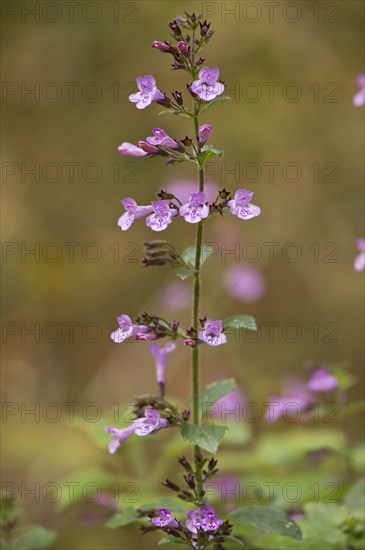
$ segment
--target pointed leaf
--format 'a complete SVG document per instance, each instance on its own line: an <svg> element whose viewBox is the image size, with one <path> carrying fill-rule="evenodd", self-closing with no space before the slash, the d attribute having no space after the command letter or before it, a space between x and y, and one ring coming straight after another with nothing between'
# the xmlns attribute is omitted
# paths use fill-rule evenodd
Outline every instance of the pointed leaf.
<svg viewBox="0 0 365 550"><path fill-rule="evenodd" d="M203 449L213 454L217 451L218 447L224 436L227 427L206 423L201 425L187 424L183 425L181 432L183 438L193 444L197 445Z"/></svg>
<svg viewBox="0 0 365 550"><path fill-rule="evenodd" d="M217 104L221 103L225 103L226 101L232 99L228 96L226 95L222 95L210 101L205 103L200 109L200 114L207 110L209 108Z"/></svg>
<svg viewBox="0 0 365 550"><path fill-rule="evenodd" d="M199 403L215 403L219 399L232 391L236 388L236 382L234 378L230 378L217 382L212 383L208 385L204 388L200 390L199 395Z"/></svg>
<svg viewBox="0 0 365 550"><path fill-rule="evenodd" d="M277 533L284 536L298 540L301 540L302 536L301 530L297 524L288 518L288 517L284 512L265 506L249 506L232 511L230 515L233 522L245 525L253 525L259 530L273 533Z"/></svg>
<svg viewBox="0 0 365 550"><path fill-rule="evenodd" d="M225 329L242 329L242 328L250 330L257 330L256 322L254 317L247 315L237 315L223 319L223 324Z"/></svg>

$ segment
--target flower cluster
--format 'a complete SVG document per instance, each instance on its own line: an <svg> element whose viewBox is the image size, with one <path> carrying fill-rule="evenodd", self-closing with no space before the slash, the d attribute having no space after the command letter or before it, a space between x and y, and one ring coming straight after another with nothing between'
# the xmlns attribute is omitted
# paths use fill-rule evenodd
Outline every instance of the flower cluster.
<svg viewBox="0 0 365 550"><path fill-rule="evenodd" d="M186 527L190 532L195 534L201 531L207 532L208 531L214 531L223 524L223 520L219 519L213 507L204 503L198 509L192 508L187 511ZM178 527L179 523L168 509L162 508L156 510L156 516L151 519L152 524L157 527Z"/></svg>
<svg viewBox="0 0 365 550"><path fill-rule="evenodd" d="M179 200L172 195L172 200L163 199L156 201L152 201L151 205L143 206L139 206L134 199L128 197L121 201L126 211L118 220L118 226L124 231L128 230L136 219L147 216L146 221L146 225L154 231L163 231L171 224L174 217L179 215L187 222L193 224L198 223L216 211L218 207L216 203L210 206L207 201L206 193L202 192L198 192L190 195L188 202L179 206ZM254 193L245 189L240 189L235 192L234 198L230 200L226 200L218 206L222 209L225 207L234 215L243 220L247 220L260 215L261 209L250 202Z"/></svg>

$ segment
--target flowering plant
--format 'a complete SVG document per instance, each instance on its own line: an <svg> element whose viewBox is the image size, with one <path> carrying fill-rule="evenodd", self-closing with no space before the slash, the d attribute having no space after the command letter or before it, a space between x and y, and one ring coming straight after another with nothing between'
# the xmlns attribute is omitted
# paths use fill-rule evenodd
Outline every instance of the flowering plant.
<svg viewBox="0 0 365 550"><path fill-rule="evenodd" d="M214 455L225 434L226 427L202 421L202 402L217 401L236 388L233 380L220 381L202 390L200 386L200 353L205 345L214 347L227 344L227 329L256 329L254 317L239 315L225 319L211 319L209 310L203 318L200 311L201 271L203 259L207 260L203 242L204 225L216 214L224 215L230 213L245 222L262 214L260 207L252 203L253 191L238 188L233 195L226 189L219 190L214 201L209 202L205 190L205 163L213 156L221 157L223 152L208 143L213 125L201 122L201 116L204 112L222 99L226 83L220 80L218 67L209 68L198 54L213 36L210 24L194 14L186 14L185 18L179 17L169 24L174 43L154 41L152 47L173 57L173 70L185 70L189 79L187 89L192 105L190 109L182 92L177 90L170 95L160 91L154 76L146 75L137 78L138 92L130 94L129 99L139 109L144 109L155 102L167 108L162 113L189 118L193 124L193 134L182 139L171 137L161 128L154 128L151 136L135 145L124 141L118 148L119 154L137 157L164 157L169 165L179 162L190 162L196 165L199 178L199 190L190 194L188 201L162 189L149 205L138 205L134 199L129 197L122 200L125 211L118 220L118 226L125 232L138 218L145 218L146 225L151 231L162 232L179 218L196 227L195 245L180 253L169 241L159 240L145 241L144 267L168 265L176 269L179 278L193 277L193 315L191 327L184 328L176 321L170 322L156 315L144 313L133 320L125 313L117 317L119 328L110 335L114 342L121 343L128 338L150 341L150 349L155 360L159 395L135 399L135 418L128 427L121 429L111 426L105 430L113 437L109 444L109 453L115 453L121 444L132 435L145 436L167 428L181 430L182 437L192 445L192 461L183 456L178 460L183 469L184 488L167 478L162 484L176 493L178 498L190 504L184 518L178 517L167 506L139 510L139 517L150 519L142 527L144 532L159 530L168 536L164 541L179 542L200 550L207 548L224 548L224 544L230 540L241 541L232 534L233 525L230 519L220 519L212 505L207 502L206 483L216 476L218 462ZM167 355L174 350L177 339L182 339L186 347L191 348L192 358L192 387L191 410L178 410L166 397L166 377ZM299 527L283 513L268 508L266 520L276 522L276 528L289 537L298 539L302 536ZM153 341L167 337L168 343L161 347ZM262 509L254 522L262 522ZM240 512L236 510L236 521L241 521Z"/></svg>

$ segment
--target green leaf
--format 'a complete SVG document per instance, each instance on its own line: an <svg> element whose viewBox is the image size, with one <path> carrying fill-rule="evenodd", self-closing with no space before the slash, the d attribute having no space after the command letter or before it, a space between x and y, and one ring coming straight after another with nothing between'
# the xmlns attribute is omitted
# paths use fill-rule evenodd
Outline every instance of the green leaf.
<svg viewBox="0 0 365 550"><path fill-rule="evenodd" d="M288 518L284 512L269 507L261 506L250 506L234 510L230 515L233 521L246 525L253 525L258 529L263 531L275 533L298 540L301 540L302 534L298 525Z"/></svg>
<svg viewBox="0 0 365 550"><path fill-rule="evenodd" d="M19 529L15 531L16 537L19 533L21 535L16 541L14 548L17 550L40 550L49 546L56 539L57 535L56 531L50 530L40 526L34 525Z"/></svg>
<svg viewBox="0 0 365 550"><path fill-rule="evenodd" d="M247 315L237 315L223 319L223 324L225 329L239 329L244 328L250 330L257 330L256 322L254 317Z"/></svg>
<svg viewBox="0 0 365 550"><path fill-rule="evenodd" d="M201 158L201 164L204 164L207 160L213 156L218 156L216 157L221 158L223 155L223 151L210 145L203 145L202 150L203 154Z"/></svg>
<svg viewBox="0 0 365 550"><path fill-rule="evenodd" d="M178 277L182 280L184 280L188 278L193 275L194 271L192 269L186 268L180 268L176 273Z"/></svg>
<svg viewBox="0 0 365 550"><path fill-rule="evenodd" d="M199 403L209 403L213 404L219 399L232 391L236 388L236 382L234 378L230 378L217 382L212 383L208 385L204 388L200 390L199 395Z"/></svg>
<svg viewBox="0 0 365 550"><path fill-rule="evenodd" d="M181 256L186 265L178 269L177 274L178 277L183 280L193 275L195 270L195 263L196 247L192 246L187 248L182 252ZM201 248L201 264L206 263L210 256L215 253L214 249L211 245L207 244L207 245L203 244Z"/></svg>
<svg viewBox="0 0 365 550"><path fill-rule="evenodd" d="M174 109L166 109L164 110L159 112L159 115L172 114L170 115L181 116L188 118L191 118L192 116L192 115L182 111L178 111Z"/></svg>
<svg viewBox="0 0 365 550"><path fill-rule="evenodd" d="M135 521L138 517L138 513L134 508L130 507L125 507L116 513L110 518L108 520L105 524L106 527L113 529L127 525Z"/></svg>
<svg viewBox="0 0 365 550"><path fill-rule="evenodd" d="M200 107L200 111L199 112L200 114L207 110L209 108L217 104L221 103L225 103L226 101L232 99L228 96L226 95L222 95L210 101L205 103L204 105Z"/></svg>
<svg viewBox="0 0 365 550"><path fill-rule="evenodd" d="M208 452L213 454L217 451L218 447L224 436L227 427L207 423L199 425L189 424L187 423L183 425L181 432L183 438L193 444L197 445Z"/></svg>

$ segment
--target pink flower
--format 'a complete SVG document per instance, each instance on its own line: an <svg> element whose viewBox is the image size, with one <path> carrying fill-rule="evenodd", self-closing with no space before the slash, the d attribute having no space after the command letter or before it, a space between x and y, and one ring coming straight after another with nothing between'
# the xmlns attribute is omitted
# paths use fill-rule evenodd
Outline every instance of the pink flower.
<svg viewBox="0 0 365 550"><path fill-rule="evenodd" d="M154 512L158 515L154 517L151 519L152 524L158 527L166 527L175 528L179 525L176 519L174 518L169 510L165 508L161 508L156 510L156 512Z"/></svg>
<svg viewBox="0 0 365 550"><path fill-rule="evenodd" d="M161 145L161 146L175 149L179 148L179 144L171 138L169 137L165 131L160 128L155 128L151 131L154 135L154 137L147 137L147 141L148 143L156 146L157 145Z"/></svg>
<svg viewBox="0 0 365 550"><path fill-rule="evenodd" d="M126 211L123 215L119 217L118 222L118 226L124 231L128 230L136 219L143 217L153 211L153 207L151 205L145 206L138 206L136 202L133 198L128 197L121 201Z"/></svg>
<svg viewBox="0 0 365 550"><path fill-rule="evenodd" d="M152 48L154 48L158 49L163 52L168 52L172 50L172 48L168 43L164 43L160 41L153 41L152 44Z"/></svg>
<svg viewBox="0 0 365 550"><path fill-rule="evenodd" d="M145 75L137 78L137 84L139 91L130 95L129 99L132 103L136 103L136 107L139 109L144 109L154 101L163 100L165 97L156 86L156 81L152 75Z"/></svg>
<svg viewBox="0 0 365 550"><path fill-rule="evenodd" d="M260 215L261 211L259 207L255 205L250 202L253 196L253 192L245 189L240 189L235 192L234 199L228 201L227 204L231 211L231 213L244 220L247 220Z"/></svg>
<svg viewBox="0 0 365 550"><path fill-rule="evenodd" d="M243 302L250 303L255 301L261 298L265 291L266 284L263 276L260 271L251 267L231 266L233 267L228 268L224 277L224 284L227 291L235 298Z"/></svg>
<svg viewBox="0 0 365 550"><path fill-rule="evenodd" d="M196 94L201 99L205 101L209 101L222 94L224 90L224 85L218 81L219 75L219 68L214 68L210 69L207 67L203 67L200 71L198 76L198 80L194 81L191 86L192 92Z"/></svg>
<svg viewBox="0 0 365 550"><path fill-rule="evenodd" d="M167 228L168 225L172 223L172 218L177 215L177 211L169 206L169 201L165 200L161 200L159 201L153 201L152 204L153 210L153 214L149 215L146 220L146 225L154 231L161 231Z"/></svg>
<svg viewBox="0 0 365 550"><path fill-rule="evenodd" d="M360 253L355 259L354 264L354 268L356 271L360 271L364 269L365 265L365 239L357 239L356 242L357 247L360 252Z"/></svg>
<svg viewBox="0 0 365 550"><path fill-rule="evenodd" d="M155 343L150 343L150 350L154 357L156 366L156 374L157 382L160 386L164 386L166 382L167 357L167 355L176 349L176 344L172 342L168 342L165 346L161 348Z"/></svg>
<svg viewBox="0 0 365 550"><path fill-rule="evenodd" d="M203 330L199 332L198 338L206 343L211 346L218 346L227 343L227 338L225 334L223 334L223 324L221 320L207 319L204 326Z"/></svg>
<svg viewBox="0 0 365 550"><path fill-rule="evenodd" d="M136 427L132 424L124 429L119 429L114 427L110 427L106 428L106 432L107 432L113 436L113 438L109 443L108 449L111 454L114 454L122 442L123 442L134 433Z"/></svg>
<svg viewBox="0 0 365 550"><path fill-rule="evenodd" d="M125 314L121 314L123 315L117 317L118 325L119 323L119 328L111 334L111 338L114 342L119 343L123 342L123 341L136 333L137 329L136 325L134 325L130 317Z"/></svg>
<svg viewBox="0 0 365 550"><path fill-rule="evenodd" d="M364 105L365 101L365 74L361 74L357 76L356 81L356 82L360 88L360 90L354 95L353 100L353 105L357 107Z"/></svg>
<svg viewBox="0 0 365 550"><path fill-rule="evenodd" d="M200 145L203 145L209 138L212 128L213 127L209 124L205 124L201 126L200 125L198 132L198 137Z"/></svg>
<svg viewBox="0 0 365 550"><path fill-rule="evenodd" d="M154 409L146 408L144 412L144 417L139 418L133 422L135 428L134 433L139 436L144 436L157 430L168 426L168 420L165 418L161 418L160 412Z"/></svg>
<svg viewBox="0 0 365 550"><path fill-rule="evenodd" d="M191 195L188 203L181 206L179 210L179 214L189 223L198 223L209 215L209 208L206 203L206 196L204 192L199 192Z"/></svg>
<svg viewBox="0 0 365 550"><path fill-rule="evenodd" d="M136 157L145 156L149 153L146 152L138 146L132 144L128 142L123 142L118 148L118 152L121 154Z"/></svg>
<svg viewBox="0 0 365 550"><path fill-rule="evenodd" d="M337 386L337 381L336 377L323 368L318 368L313 371L310 379L307 384L308 390L316 392L325 392L334 390Z"/></svg>
<svg viewBox="0 0 365 550"><path fill-rule="evenodd" d="M197 533L199 529L206 531L210 531L215 530L223 524L223 520L219 519L212 505L203 504L198 509L192 508L187 511L187 517L186 526L189 531L193 533Z"/></svg>

